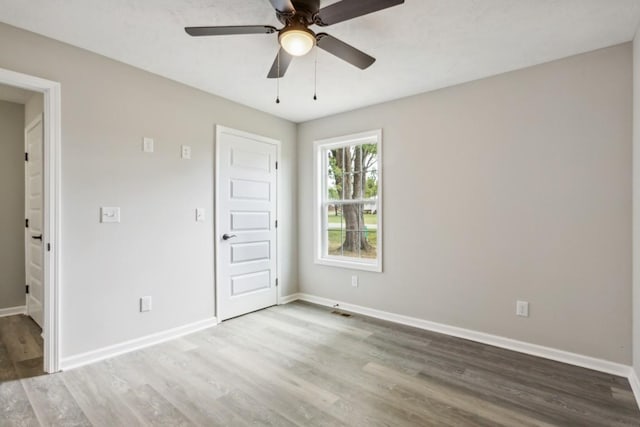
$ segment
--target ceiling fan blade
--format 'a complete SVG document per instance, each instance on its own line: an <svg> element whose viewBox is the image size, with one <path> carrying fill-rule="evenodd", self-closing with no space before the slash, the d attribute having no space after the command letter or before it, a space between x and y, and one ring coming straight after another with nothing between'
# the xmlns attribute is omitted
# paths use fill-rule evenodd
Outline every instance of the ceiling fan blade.
<svg viewBox="0 0 640 427"><path fill-rule="evenodd" d="M280 12L286 12L291 13L295 12L295 8L290 0L270 0L270 2L274 8L275 9Z"/></svg>
<svg viewBox="0 0 640 427"><path fill-rule="evenodd" d="M293 59L293 56L289 54L282 48L280 48L279 53L279 59L277 55L267 77L270 78L279 78L283 77ZM278 69L278 58L280 62Z"/></svg>
<svg viewBox="0 0 640 427"><path fill-rule="evenodd" d="M403 4L405 0L343 0L323 8L318 12L318 16L321 22L317 25L326 26L341 22L371 13L398 5Z"/></svg>
<svg viewBox="0 0 640 427"><path fill-rule="evenodd" d="M277 31L276 27L265 25L251 25L249 26L219 26L197 27L186 27L185 30L190 36L208 36L231 35L254 34L271 34Z"/></svg>
<svg viewBox="0 0 640 427"><path fill-rule="evenodd" d="M361 69L365 69L374 63L376 59L348 44L336 38L325 33L321 33L317 35L317 46L322 49L355 66Z"/></svg>

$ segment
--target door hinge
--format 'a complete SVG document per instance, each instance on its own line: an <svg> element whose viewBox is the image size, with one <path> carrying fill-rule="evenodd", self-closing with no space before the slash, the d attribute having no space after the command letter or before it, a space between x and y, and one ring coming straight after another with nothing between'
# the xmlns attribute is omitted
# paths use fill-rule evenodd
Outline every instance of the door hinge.
<svg viewBox="0 0 640 427"><path fill-rule="evenodd" d="M25 161L29 162L27 161L29 161L29 153L27 152L25 152Z"/></svg>
<svg viewBox="0 0 640 427"><path fill-rule="evenodd" d="M51 251L51 247L50 243L47 243L47 251L49 252Z"/></svg>
<svg viewBox="0 0 640 427"><path fill-rule="evenodd" d="M276 278L275 281L275 286L278 287L279 283L278 278Z"/></svg>
<svg viewBox="0 0 640 427"><path fill-rule="evenodd" d="M28 228L29 226L29 219L25 219L25 228Z"/></svg>
<svg viewBox="0 0 640 427"><path fill-rule="evenodd" d="M278 220L276 220L275 223L275 228L278 228Z"/></svg>
<svg viewBox="0 0 640 427"><path fill-rule="evenodd" d="M29 294L29 285L26 285L25 288L25 293L28 294Z"/></svg>
<svg viewBox="0 0 640 427"><path fill-rule="evenodd" d="M278 170L278 163L276 160L275 165L275 169Z"/></svg>

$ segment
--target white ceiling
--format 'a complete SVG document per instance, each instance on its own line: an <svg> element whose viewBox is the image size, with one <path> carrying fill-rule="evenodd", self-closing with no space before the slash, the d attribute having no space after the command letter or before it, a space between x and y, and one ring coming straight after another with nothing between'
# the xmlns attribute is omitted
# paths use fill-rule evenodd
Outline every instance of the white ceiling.
<svg viewBox="0 0 640 427"><path fill-rule="evenodd" d="M278 48L276 34L193 38L183 32L183 26L262 24L280 26L268 0L0 0L0 21L63 41L293 121L299 122L485 77L632 40L640 19L640 0L407 0L405 4L329 27L325 31L376 57L378 62L363 72L321 50L318 54L318 101L313 101L314 53L295 60L280 83L280 104L275 103L277 81L265 79ZM325 7L335 1L321 1Z"/></svg>

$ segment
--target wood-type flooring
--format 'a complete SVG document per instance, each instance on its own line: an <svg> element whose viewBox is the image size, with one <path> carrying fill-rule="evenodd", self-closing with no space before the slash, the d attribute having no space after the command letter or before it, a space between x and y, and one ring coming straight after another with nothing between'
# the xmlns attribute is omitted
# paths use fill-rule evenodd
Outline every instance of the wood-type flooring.
<svg viewBox="0 0 640 427"><path fill-rule="evenodd" d="M456 338L356 315L349 317L333 314L330 309L297 301L287 305L273 307L223 322L218 326L168 342L72 370L51 375L42 375L42 343L38 327L27 316L0 317L0 426L247 426L251 425L300 426L640 426L640 413L627 379Z"/></svg>

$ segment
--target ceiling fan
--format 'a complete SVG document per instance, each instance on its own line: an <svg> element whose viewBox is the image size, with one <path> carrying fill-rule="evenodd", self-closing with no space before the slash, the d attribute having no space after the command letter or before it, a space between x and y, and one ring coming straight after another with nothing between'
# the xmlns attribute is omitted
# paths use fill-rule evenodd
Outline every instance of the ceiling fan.
<svg viewBox="0 0 640 427"><path fill-rule="evenodd" d="M309 29L312 24L323 27L331 25L404 3L404 0L342 0L320 9L320 0L269 0L276 11L276 17L285 26L280 29L267 25L225 26L185 27L185 31L192 36L206 36L256 34L272 34L277 32L280 49L268 74L268 78L282 78L294 57L305 55L316 45L320 48L361 69L366 69L375 62L375 58L336 38L326 33L316 33Z"/></svg>

